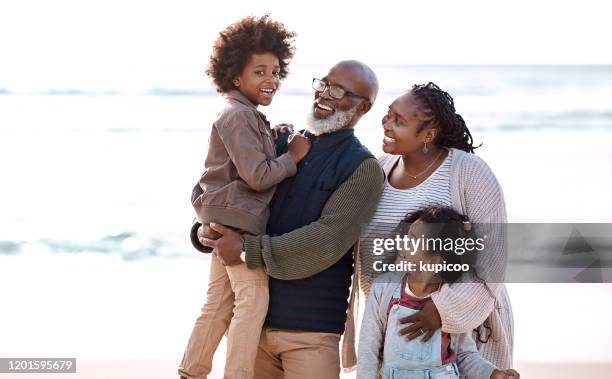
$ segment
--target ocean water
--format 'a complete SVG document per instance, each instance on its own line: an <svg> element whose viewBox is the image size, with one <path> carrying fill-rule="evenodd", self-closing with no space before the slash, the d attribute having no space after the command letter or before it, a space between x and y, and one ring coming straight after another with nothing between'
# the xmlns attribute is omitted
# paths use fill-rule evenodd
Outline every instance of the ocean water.
<svg viewBox="0 0 612 379"><path fill-rule="evenodd" d="M191 188L201 174L211 122L223 101L210 86L172 85L171 77L163 87L151 80L150 86L136 89L125 83L110 83L94 88L46 88L42 82L39 89L25 91L0 85L0 255L28 255L42 252L55 253L116 255L127 261L152 257L174 257L194 254L186 236L193 214L189 200ZM532 153L555 150L554 139L561 133L612 133L612 66L373 66L379 77L381 89L374 108L362 120L356 130L359 137L375 154L380 153L381 135L380 120L391 102L415 83L435 82L454 96L457 110L464 117L477 142L488 143L479 136L534 131L549 136ZM325 76L326 65L295 66L271 106L262 109L274 123L291 122L299 128L312 103L311 78Z"/></svg>

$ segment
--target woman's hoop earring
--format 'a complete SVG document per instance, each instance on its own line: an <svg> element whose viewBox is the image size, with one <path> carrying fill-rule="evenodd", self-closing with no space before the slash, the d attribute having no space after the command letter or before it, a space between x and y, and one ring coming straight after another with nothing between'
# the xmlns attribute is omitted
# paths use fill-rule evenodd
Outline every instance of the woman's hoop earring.
<svg viewBox="0 0 612 379"><path fill-rule="evenodd" d="M427 142L424 142L424 145L422 150L424 154L427 154L429 150L427 147Z"/></svg>

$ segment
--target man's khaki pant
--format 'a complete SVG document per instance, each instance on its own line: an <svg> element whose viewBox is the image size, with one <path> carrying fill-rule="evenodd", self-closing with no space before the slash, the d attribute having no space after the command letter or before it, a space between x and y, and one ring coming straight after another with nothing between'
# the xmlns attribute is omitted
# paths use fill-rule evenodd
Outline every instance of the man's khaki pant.
<svg viewBox="0 0 612 379"><path fill-rule="evenodd" d="M340 374L339 347L340 335L332 333L303 332L280 330L264 327L261 334L255 367L255 379L338 379Z"/></svg>
<svg viewBox="0 0 612 379"><path fill-rule="evenodd" d="M265 319L269 302L268 275L261 269L249 270L244 262L239 265L224 267L217 258L212 256L206 302L196 322L184 354L179 370L180 375L189 378L206 378L212 368L213 355L223 335L227 332L227 351L224 375L226 379L251 379L254 374L254 366L263 323Z"/></svg>

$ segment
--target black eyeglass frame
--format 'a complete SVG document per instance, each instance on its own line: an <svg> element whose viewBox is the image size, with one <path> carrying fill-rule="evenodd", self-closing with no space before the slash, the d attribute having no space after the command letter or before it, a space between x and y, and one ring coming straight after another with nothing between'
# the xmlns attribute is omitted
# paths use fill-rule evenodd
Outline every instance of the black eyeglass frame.
<svg viewBox="0 0 612 379"><path fill-rule="evenodd" d="M347 95L361 98L369 101L370 99L366 97L352 92L347 90L340 86L336 85L331 85L322 80L317 78L313 78L312 83L312 88L317 92L323 93L327 89L329 95L336 100L341 100ZM342 91L342 96L338 97L333 95L331 92L332 87L338 89ZM325 85L322 90L318 89L315 83L322 83Z"/></svg>

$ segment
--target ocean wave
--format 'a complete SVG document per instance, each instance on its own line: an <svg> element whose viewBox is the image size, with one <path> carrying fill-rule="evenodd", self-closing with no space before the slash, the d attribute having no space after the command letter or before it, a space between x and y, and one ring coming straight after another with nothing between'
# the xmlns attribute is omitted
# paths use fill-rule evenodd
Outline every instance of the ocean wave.
<svg viewBox="0 0 612 379"><path fill-rule="evenodd" d="M547 117L534 118L527 122L517 123L512 125L514 129L519 128L519 129L540 130L594 130L608 132L612 132L612 113L602 112L597 112L590 114L586 112L570 112L551 115ZM508 130L507 125L495 129L504 130Z"/></svg>
<svg viewBox="0 0 612 379"><path fill-rule="evenodd" d="M51 96L86 96L93 95L96 93L80 89L72 88L67 89L52 89L41 91L34 94L38 95Z"/></svg>
<svg viewBox="0 0 612 379"><path fill-rule="evenodd" d="M186 96L211 96L216 95L216 92L212 90L183 89L164 88L153 88L146 91L145 92L146 95L155 96L165 97Z"/></svg>
<svg viewBox="0 0 612 379"><path fill-rule="evenodd" d="M22 247L24 243L23 242L5 241L0 241L0 253L7 254L16 254L20 252Z"/></svg>
<svg viewBox="0 0 612 379"><path fill-rule="evenodd" d="M117 255L124 260L128 261L159 257L168 258L183 256L184 254L179 253L180 249L163 240L148 237L131 232L126 231L118 234L107 235L95 240L87 241L79 241L48 239L43 239L32 241L0 241L0 254L11 255L15 255L32 251L47 251L53 253L87 254L94 253L112 255Z"/></svg>

